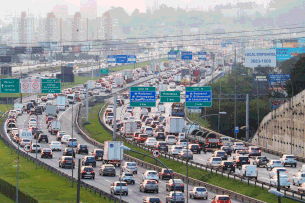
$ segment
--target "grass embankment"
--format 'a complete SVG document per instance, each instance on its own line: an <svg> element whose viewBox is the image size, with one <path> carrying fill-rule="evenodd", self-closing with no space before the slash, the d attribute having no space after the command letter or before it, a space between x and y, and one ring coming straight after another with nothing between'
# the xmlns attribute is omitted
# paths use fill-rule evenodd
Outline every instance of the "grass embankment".
<svg viewBox="0 0 305 203"><path fill-rule="evenodd" d="M19 187L19 189L26 194L36 199L40 202L52 203L63 202L75 202L77 194L77 183L75 183L73 189L71 186L72 182L53 173L47 170L40 167L36 170L35 163L29 161L20 155ZM0 139L0 166L2 170L0 170L0 177L4 180L16 186L17 164L17 154L15 151L11 156L11 149ZM99 197L99 195L84 189L85 188L81 188L80 199L81 202L85 202L92 203L90 202L109 203L109 199L104 200L104 197ZM2 203L5 198L4 199L0 196Z"/></svg>
<svg viewBox="0 0 305 203"><path fill-rule="evenodd" d="M13 203L16 202L11 199L0 193L0 195L1 203Z"/></svg>
<svg viewBox="0 0 305 203"><path fill-rule="evenodd" d="M113 71L117 71L125 69L141 68L142 66L151 64L151 61L146 62L136 63L134 66L134 64L122 66L120 67L111 68L110 70ZM161 61L168 61L168 59L161 59ZM159 59L156 59L157 62Z"/></svg>
<svg viewBox="0 0 305 203"><path fill-rule="evenodd" d="M247 183L242 183L239 181L231 179L227 179L227 177L219 175L213 174L204 170L200 170L194 167L189 166L189 177L190 177L221 187L252 197L266 202L271 203L277 202L277 196L271 194L265 189L261 189L261 187L256 187L253 185L247 185ZM99 124L98 117L99 108L101 108L103 104L99 104L89 110L89 119L90 125L86 125L85 127L89 134L96 140L102 143L106 140L112 140L112 135L109 133ZM159 159L170 168L175 169L175 172L186 175L186 165L178 162L160 157ZM130 152L126 154L132 155L132 156L147 162L154 164L156 164L156 160L134 153ZM146 154L151 156L151 152L148 152L140 148L131 145L125 142L125 145L132 149ZM293 203L294 201L284 198L282 198L282 203Z"/></svg>

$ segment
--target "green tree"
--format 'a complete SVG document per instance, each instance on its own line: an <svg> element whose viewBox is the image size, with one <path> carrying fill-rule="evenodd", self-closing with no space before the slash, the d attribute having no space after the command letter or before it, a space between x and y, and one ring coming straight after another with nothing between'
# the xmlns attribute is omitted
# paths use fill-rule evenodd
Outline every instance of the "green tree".
<svg viewBox="0 0 305 203"><path fill-rule="evenodd" d="M291 70L290 75L290 79L287 84L287 90L290 97L295 95L304 90L305 88L305 69L304 71L305 63L305 54L301 55L299 59Z"/></svg>

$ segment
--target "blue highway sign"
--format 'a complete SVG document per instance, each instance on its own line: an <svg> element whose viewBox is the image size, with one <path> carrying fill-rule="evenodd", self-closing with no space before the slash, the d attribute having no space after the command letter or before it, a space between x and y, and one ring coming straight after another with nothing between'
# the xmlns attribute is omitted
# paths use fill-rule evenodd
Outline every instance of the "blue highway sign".
<svg viewBox="0 0 305 203"><path fill-rule="evenodd" d="M192 52L187 52L183 51L182 53L181 51L181 59L184 60L192 60Z"/></svg>

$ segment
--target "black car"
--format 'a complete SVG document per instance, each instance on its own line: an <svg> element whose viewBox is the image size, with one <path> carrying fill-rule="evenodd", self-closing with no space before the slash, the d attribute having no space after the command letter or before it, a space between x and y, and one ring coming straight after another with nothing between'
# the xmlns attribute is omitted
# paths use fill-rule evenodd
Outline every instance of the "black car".
<svg viewBox="0 0 305 203"><path fill-rule="evenodd" d="M32 102L35 107L37 104L36 100L30 100L30 102Z"/></svg>
<svg viewBox="0 0 305 203"><path fill-rule="evenodd" d="M44 142L48 143L48 135L44 134L40 134L38 138L38 143L43 142L41 141L46 141Z"/></svg>
<svg viewBox="0 0 305 203"><path fill-rule="evenodd" d="M63 156L72 156L72 154L75 159L75 152L74 148L73 150L70 148L65 148L65 150L63 152Z"/></svg>
<svg viewBox="0 0 305 203"><path fill-rule="evenodd" d="M156 140L160 140L165 141L165 136L164 132L156 132L155 136L154 136Z"/></svg>
<svg viewBox="0 0 305 203"><path fill-rule="evenodd" d="M53 158L52 151L52 150L48 148L44 148L43 150L42 148L41 154L41 158Z"/></svg>
<svg viewBox="0 0 305 203"><path fill-rule="evenodd" d="M83 179L89 177L91 179L95 179L95 173L94 169L90 166L82 166L81 169L81 178Z"/></svg>
<svg viewBox="0 0 305 203"><path fill-rule="evenodd" d="M222 150L226 152L228 156L231 156L232 152L232 149L231 148L226 146L222 146L221 149Z"/></svg>
<svg viewBox="0 0 305 203"><path fill-rule="evenodd" d="M43 111L43 107L41 106L39 106L35 108L36 115L40 115L38 114L42 115Z"/></svg>
<svg viewBox="0 0 305 203"><path fill-rule="evenodd" d="M59 161L59 167L62 168L72 168L72 165L74 169L75 167L75 162L72 158L71 156L62 156L62 157Z"/></svg>
<svg viewBox="0 0 305 203"><path fill-rule="evenodd" d="M79 154L83 153L88 154L88 146L87 145L79 144L78 145L76 149L76 153Z"/></svg>
<svg viewBox="0 0 305 203"><path fill-rule="evenodd" d="M155 148L159 150L159 151L163 151L168 152L168 144L164 141L158 141L155 146Z"/></svg>
<svg viewBox="0 0 305 203"><path fill-rule="evenodd" d="M233 162L229 161L223 161L219 164L218 169L218 170L225 171L235 172L235 166Z"/></svg>
<svg viewBox="0 0 305 203"><path fill-rule="evenodd" d="M34 138L35 140L38 136L39 137L40 134L43 134L43 131L39 130L37 130L34 134Z"/></svg>
<svg viewBox="0 0 305 203"><path fill-rule="evenodd" d="M94 156L85 156L82 160L82 165L85 166L91 166L96 167L96 161Z"/></svg>
<svg viewBox="0 0 305 203"><path fill-rule="evenodd" d="M174 174L172 169L167 170L166 168L162 168L161 171L160 173L159 171L159 176L161 180L168 179L172 179L170 178L174 177Z"/></svg>
<svg viewBox="0 0 305 203"><path fill-rule="evenodd" d="M191 144L190 143L189 148L193 153L200 154L201 152L201 148L200 150L199 144Z"/></svg>
<svg viewBox="0 0 305 203"><path fill-rule="evenodd" d="M32 108L27 112L31 115L38 115L34 108Z"/></svg>
<svg viewBox="0 0 305 203"><path fill-rule="evenodd" d="M236 167L240 168L243 166L241 165L250 164L250 160L248 156L237 156L233 162L234 163Z"/></svg>
<svg viewBox="0 0 305 203"><path fill-rule="evenodd" d="M92 153L92 156L94 156L95 160L103 160L103 156L104 152L102 149L94 149Z"/></svg>

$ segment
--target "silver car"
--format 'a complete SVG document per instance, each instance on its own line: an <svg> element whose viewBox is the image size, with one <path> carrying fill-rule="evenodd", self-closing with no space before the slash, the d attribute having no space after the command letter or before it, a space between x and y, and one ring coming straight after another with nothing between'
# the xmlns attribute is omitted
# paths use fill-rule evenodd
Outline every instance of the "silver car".
<svg viewBox="0 0 305 203"><path fill-rule="evenodd" d="M123 181L127 183L134 184L135 184L135 178L133 174L134 173L126 172L122 172L119 178L120 181Z"/></svg>
<svg viewBox="0 0 305 203"><path fill-rule="evenodd" d="M136 174L137 174L137 172L138 168L136 163L134 162L125 162L123 166L122 165L122 170L125 171L130 172Z"/></svg>
<svg viewBox="0 0 305 203"><path fill-rule="evenodd" d="M207 200L208 198L208 192L206 188L204 187L195 187L191 190L190 190L189 194L190 198L196 199L198 198L202 198Z"/></svg>
<svg viewBox="0 0 305 203"><path fill-rule="evenodd" d="M143 193L150 191L150 192L154 192L158 193L158 184L156 180L143 180L141 184L140 185L140 192L145 192Z"/></svg>
<svg viewBox="0 0 305 203"><path fill-rule="evenodd" d="M193 154L191 150L189 149L182 149L178 154L179 157L183 159L186 159L193 160Z"/></svg>
<svg viewBox="0 0 305 203"><path fill-rule="evenodd" d="M185 198L182 192L179 192L175 191L177 192L171 191L173 192L169 192L169 193L166 197L166 203L172 203L176 202L177 203L183 203L185 202Z"/></svg>
<svg viewBox="0 0 305 203"><path fill-rule="evenodd" d="M128 190L127 183L125 182L116 181L112 183L110 189L111 194L114 195L119 194L123 194L128 195Z"/></svg>

